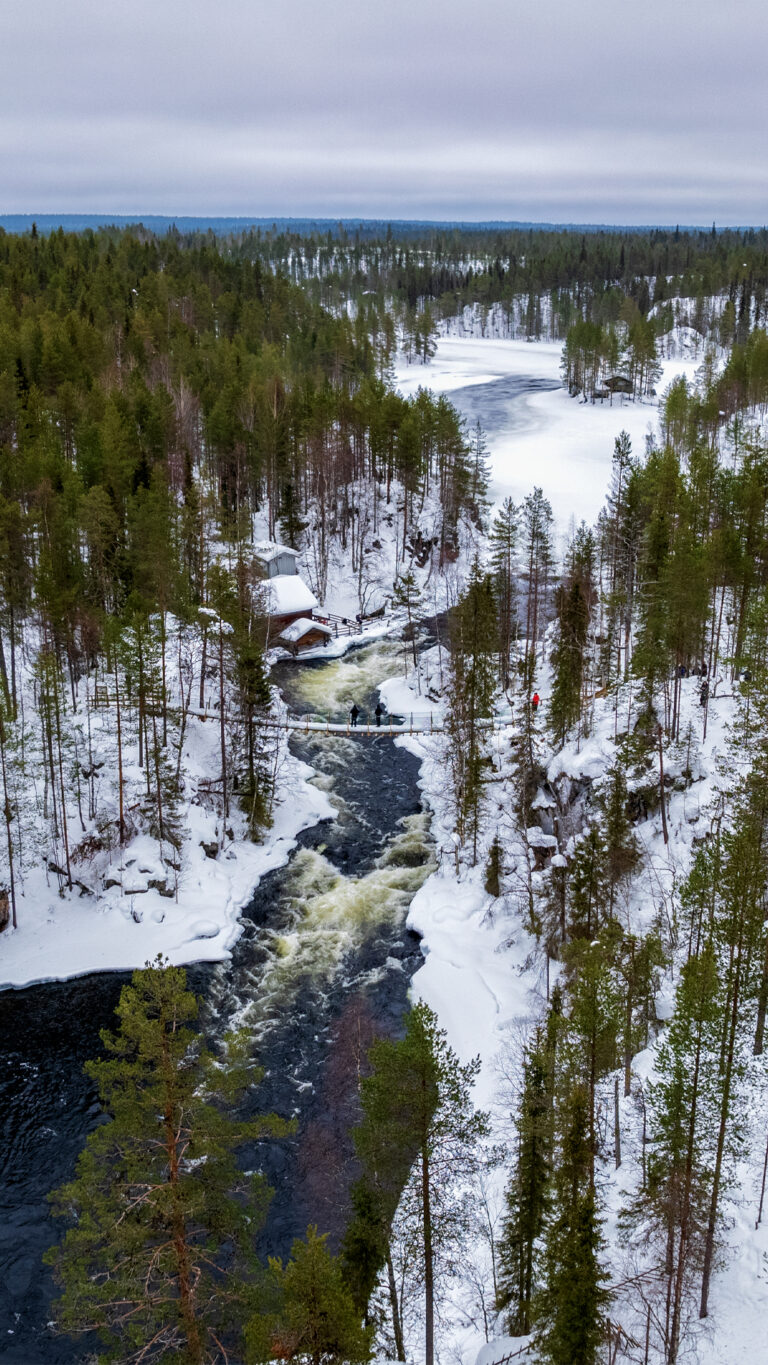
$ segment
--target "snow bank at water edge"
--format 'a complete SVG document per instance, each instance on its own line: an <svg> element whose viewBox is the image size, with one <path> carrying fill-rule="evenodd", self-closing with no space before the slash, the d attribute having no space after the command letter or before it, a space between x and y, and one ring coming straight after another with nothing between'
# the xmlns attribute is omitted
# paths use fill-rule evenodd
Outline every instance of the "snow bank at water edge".
<svg viewBox="0 0 768 1365"><path fill-rule="evenodd" d="M19 929L8 928L0 939L0 989L72 977L98 971L131 970L142 966L160 954L175 965L227 959L242 929L238 918L262 876L287 862L300 831L335 814L327 795L309 783L312 769L288 756L281 777L281 800L274 810L274 823L263 843L256 844L238 835L239 815L233 815L233 839L225 838L218 856L207 856L204 845L215 855L220 834L218 817L193 804L187 810L188 836L180 852L180 864L175 887L159 858L157 842L142 834L114 854L108 889L95 900L92 896L59 897L54 878L41 867L28 875L19 909Z"/></svg>
<svg viewBox="0 0 768 1365"><path fill-rule="evenodd" d="M636 454L644 453L647 436L656 430L658 404L636 402L620 396L602 403L585 403L568 396L560 386L561 343L445 337L439 341L435 358L427 365L410 365L400 356L394 375L398 389L408 396L423 387L447 396L472 425L479 419L483 423L490 453L491 497L496 506L509 496L518 502L538 484L551 502L561 533L566 531L571 521L593 523L601 509L610 477L614 440L622 429L629 433ZM664 360L659 395L681 374L692 381L698 362L687 359ZM559 386L548 391L535 391L542 381ZM503 382L513 379L521 381L506 392Z"/></svg>

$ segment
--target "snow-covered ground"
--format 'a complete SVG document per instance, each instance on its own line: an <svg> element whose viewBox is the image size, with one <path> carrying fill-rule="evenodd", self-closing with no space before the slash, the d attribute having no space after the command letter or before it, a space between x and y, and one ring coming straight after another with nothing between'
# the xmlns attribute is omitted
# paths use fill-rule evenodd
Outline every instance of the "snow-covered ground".
<svg viewBox="0 0 768 1365"><path fill-rule="evenodd" d="M327 795L307 781L313 770L286 754L280 773L280 799L274 810L274 824L261 844L240 836L242 817L235 812L231 822L234 839L221 838L220 817L191 802L185 812L187 834L180 852L180 869L175 887L166 864L159 859L157 841L141 834L111 856L110 866L100 869L100 878L113 885L91 894L59 896L57 877L42 865L30 870L24 880L24 895L19 897L18 929L7 928L0 941L0 989L62 979L92 972L136 969L160 954L174 964L225 960L241 931L239 916L263 874L286 863L301 830L335 814ZM185 755L188 780L213 769L209 749L215 745L214 725L192 719ZM212 854L220 842L224 844L217 856L208 856L203 845L208 844Z"/></svg>
<svg viewBox="0 0 768 1365"><path fill-rule="evenodd" d="M60 896L57 877L44 867L27 872L17 931L5 931L0 942L0 986L138 966L160 953L175 963L226 959L240 930L238 915L262 875L287 861L299 830L335 813L325 793L309 781L311 771L285 753L280 766L274 825L263 844L250 843L236 818L229 837L214 813L194 801L185 807L186 835L177 882L171 890L167 866L159 865L156 843L141 835L113 856L112 885L96 897ZM414 979L414 993L435 1008L453 1046L464 1061L479 1053L483 1064L475 1098L493 1113L497 1137L505 1138L510 1108L499 1099L520 1057L520 1041L545 1008L546 992L542 961L510 898L493 901L483 888L483 865L456 873L452 815L446 785L443 737L403 737L395 742L420 756L422 789L432 811L439 866L412 898L408 924L422 935L424 964ZM603 504L616 434L626 429L638 454L657 420L657 405L618 400L611 406L580 403L558 388L561 345L481 338L444 337L430 366L399 364L396 381L404 394L425 385L459 402L472 389L472 411L482 410L484 391L495 417L488 427L494 501L511 495L517 502L537 484L550 499L563 533L572 519L592 522ZM696 1342L701 1365L730 1365L743 1353L757 1361L762 1350L768 1225L755 1232L755 1163L753 1158L740 1169L741 1184L732 1193L727 1261L712 1285L712 1334ZM688 862L693 838L705 828L734 711L734 699L716 695L711 701L707 741L701 747L698 781L670 797L670 846L664 849L658 817L647 820L640 831L661 897ZM598 702L593 736L579 747L569 746L552 760L549 777L599 777L613 754L612 700ZM442 690L441 660L431 651L422 656L420 692L413 679L388 678L379 690L390 712L424 711L424 696ZM184 752L184 772L191 791L199 778L217 772L215 725L191 719ZM358 608L359 581L339 563L330 571L324 603L349 616ZM466 1325L471 1309L458 1290L457 1316L465 1316L451 1343L454 1359L472 1365L484 1339L478 1326ZM488 839L496 822L515 844L509 821L512 793L508 777L492 787L496 809L489 812ZM606 1168L602 1185L612 1231L629 1160L619 1175ZM372 588L392 587L392 547L384 533L380 561L371 567ZM680 373L693 378L695 360L665 361L659 393ZM700 730L694 678L684 685L686 711ZM314 654L331 659L356 641L345 636ZM493 1176L489 1197L500 1208L505 1173ZM504 779L508 736L497 736L499 776ZM502 1339L486 1350L484 1360L496 1360L512 1347ZM370 627L369 641L398 624L390 620ZM635 1061L647 1077L653 1064L652 1050ZM618 1251L612 1239L612 1269L620 1274ZM218 845L217 857L207 856L204 844ZM667 755L667 770L674 775L674 756ZM350 689L341 677L339 697ZM553 388L534 391L542 380Z"/></svg>
<svg viewBox="0 0 768 1365"><path fill-rule="evenodd" d="M571 521L593 523L601 508L609 482L614 440L622 429L629 433L635 453L644 454L647 433L655 431L659 407L655 401L641 403L617 396L612 403L585 403L570 397L563 388L537 392L526 389L526 381L560 384L561 343L447 336L440 339L434 359L429 364L409 364L400 356L394 377L399 390L408 396L424 386L445 395L465 412L466 392L486 385L489 416L484 416L482 397L473 392L471 410L480 417L486 430L491 464L491 496L496 505L508 496L518 502L538 485L550 501L561 532L567 530ZM660 395L679 374L692 380L698 361L690 359L663 360L663 373L657 389ZM514 378L520 385L505 384Z"/></svg>
<svg viewBox="0 0 768 1365"><path fill-rule="evenodd" d="M543 958L523 921L522 907L513 892L495 901L484 891L484 850L497 826L503 830L508 862L518 854L510 813L513 803L511 775L494 785L479 865L471 869L462 854L459 873L443 755L444 737L404 737L395 741L421 757L421 786L433 815L432 828L440 862L412 900L407 923L422 936L423 965L413 979L412 992L435 1010L453 1048L464 1062L479 1054L482 1064L474 1098L491 1113L494 1141L509 1142L512 1094L520 1072L523 1042L546 1009L546 983ZM644 875L621 911L632 930L644 930L679 883L708 827L721 790L733 781L732 730L741 700L725 677L712 687L705 740L697 679L682 682L682 734L690 724L693 744L669 745L664 768L674 784L668 798L669 845L665 846L659 812L635 827L643 848ZM687 1345L700 1365L733 1365L739 1358L764 1359L764 1318L768 1300L768 1221L755 1229L768 1107L768 1082L761 1072L754 1080L743 1154L725 1211L725 1247L713 1281L708 1322L691 1322ZM618 1172L610 1159L601 1164L599 1182L605 1212L609 1263L614 1283L625 1279L628 1253L617 1238L617 1216L640 1179L640 1134L637 1101L622 1101L624 1163ZM451 1358L466 1365L490 1365L524 1343L500 1335L487 1345L470 1284L455 1282L448 1313L454 1324L444 1345ZM550 759L547 776L551 784L570 778L599 780L615 755L613 699L597 701L592 736L579 744L571 743ZM493 1213L500 1216L507 1173L503 1167L491 1174L484 1194ZM633 1060L633 1076L646 1087L654 1071L655 1041ZM656 999L659 1028L670 1017L676 982L670 975ZM384 683L381 694L406 706L408 689L416 706L415 681ZM496 739L495 765L503 775L508 768L504 733ZM475 1268L489 1259L481 1237L469 1255ZM611 1103L613 1076L605 1082L605 1101ZM693 780L686 786L679 777L689 765ZM617 1309L619 1320L633 1308L625 1302ZM658 1363L660 1355L652 1349L649 1359Z"/></svg>

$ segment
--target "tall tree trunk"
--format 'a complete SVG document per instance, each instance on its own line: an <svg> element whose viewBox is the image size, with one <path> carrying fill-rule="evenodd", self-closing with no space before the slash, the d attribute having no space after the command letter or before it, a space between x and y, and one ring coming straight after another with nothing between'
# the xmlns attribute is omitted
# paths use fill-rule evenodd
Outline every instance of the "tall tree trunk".
<svg viewBox="0 0 768 1365"><path fill-rule="evenodd" d="M425 1365L434 1365L434 1265L429 1160L425 1141L422 1145L421 1159L422 1167L422 1206L424 1249L425 1321Z"/></svg>
<svg viewBox="0 0 768 1365"><path fill-rule="evenodd" d="M396 1352L396 1359L401 1362L406 1361L402 1323L396 1282L389 1238L386 1242L386 1260L388 1279L388 1284Z"/></svg>
<svg viewBox="0 0 768 1365"><path fill-rule="evenodd" d="M663 838L666 846L669 841L666 811L666 799L664 783L663 752L663 739L662 728L659 724L658 731L659 757L659 784L660 804Z"/></svg>
<svg viewBox="0 0 768 1365"><path fill-rule="evenodd" d="M143 653L141 633L137 627L138 669L138 764L140 768L144 766L144 682Z"/></svg>
<svg viewBox="0 0 768 1365"><path fill-rule="evenodd" d="M167 720L168 710L167 706L166 665L166 631L165 608L161 607L160 615L161 625L161 659L162 681L162 720L163 748L167 748Z"/></svg>
<svg viewBox="0 0 768 1365"><path fill-rule="evenodd" d="M12 809L9 797L7 782L5 725L1 714L0 717L0 756L2 769L4 816L6 824L7 844L9 867L9 884L12 914L12 928L17 929L17 913L15 889L14 850L11 828L12 822Z"/></svg>
<svg viewBox="0 0 768 1365"><path fill-rule="evenodd" d="M152 716L153 732L153 743L156 791L156 801L158 813L158 824L161 860L163 851L164 833L164 821L162 787L159 750L156 709L153 708Z"/></svg>
<svg viewBox="0 0 768 1365"><path fill-rule="evenodd" d="M713 1257L726 1134L729 1117L741 982L741 941L739 941L733 977L731 1005L722 1088L719 1129L705 1246L702 1276L702 1285L699 1316L704 1319L708 1314L708 1297Z"/></svg>
<svg viewBox="0 0 768 1365"><path fill-rule="evenodd" d="M11 674L12 714L12 719L15 721L17 717L17 693L16 670L16 639L15 616L13 607L11 607L9 613L9 631Z"/></svg>
<svg viewBox="0 0 768 1365"><path fill-rule="evenodd" d="M5 651L1 632L0 635L0 680L6 703L10 709L12 702L11 690L9 684L9 679L6 664Z"/></svg>
<svg viewBox="0 0 768 1365"><path fill-rule="evenodd" d="M70 858L67 814L66 809L66 796L63 769L61 721L58 687L54 687L54 698L57 744L58 772L61 792L61 822L64 845L68 890L72 889L72 880Z"/></svg>
<svg viewBox="0 0 768 1365"><path fill-rule="evenodd" d="M226 761L226 736L224 704L225 700L224 651L224 642L223 624L220 618L219 623L219 691L220 713L220 739L222 770L222 807L224 819L228 817L229 813Z"/></svg>
<svg viewBox="0 0 768 1365"><path fill-rule="evenodd" d="M753 1051L754 1055L762 1055L764 1046L764 1036L766 1016L768 1009L768 942L767 940L764 955L757 1004L757 1015Z"/></svg>
<svg viewBox="0 0 768 1365"><path fill-rule="evenodd" d="M701 1024L697 1030L695 1060L690 1113L689 1118L683 1195L680 1222L680 1239L676 1266L673 1259L670 1268L670 1284L672 1308L671 1324L668 1318L667 1365L675 1365L679 1348L684 1280L684 1274L687 1262L691 1206L691 1192L693 1176L693 1163L698 1103L698 1087L701 1058ZM674 1249L674 1230L672 1245Z"/></svg>
<svg viewBox="0 0 768 1365"><path fill-rule="evenodd" d="M189 1365L203 1365L204 1355L199 1325L195 1311L195 1304L183 1206L178 1191L180 1164L177 1144L178 1114L172 1098L174 1085L170 1058L166 1052L165 1062L167 1105L164 1114L164 1144L168 1158L168 1182L173 1187L174 1195L171 1216L171 1239L174 1252L179 1300L179 1311L188 1353Z"/></svg>
<svg viewBox="0 0 768 1365"><path fill-rule="evenodd" d="M632 1032L632 1014L634 1002L634 968L635 946L634 939L631 943L630 956L630 963L627 984L627 995L625 1019L624 1072L624 1096L629 1098L631 1091Z"/></svg>
<svg viewBox="0 0 768 1365"><path fill-rule="evenodd" d="M117 740L118 776L119 800L119 829L120 847L124 845L125 839L124 794L121 709L117 652L115 648L114 657L114 668Z"/></svg>
<svg viewBox="0 0 768 1365"><path fill-rule="evenodd" d="M203 628L199 691L199 707L200 711L204 711L205 705L205 679L207 660L207 650L208 628L206 623Z"/></svg>

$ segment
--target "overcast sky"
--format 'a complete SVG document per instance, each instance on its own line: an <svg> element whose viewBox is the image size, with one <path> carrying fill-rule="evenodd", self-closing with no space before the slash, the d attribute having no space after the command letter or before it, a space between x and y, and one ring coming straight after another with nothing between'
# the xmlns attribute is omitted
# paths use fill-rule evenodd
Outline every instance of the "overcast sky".
<svg viewBox="0 0 768 1365"><path fill-rule="evenodd" d="M768 7L763 0L529 0L138 0L0 0L0 212L83 212L510 219L588 222L762 224L768 221Z"/></svg>

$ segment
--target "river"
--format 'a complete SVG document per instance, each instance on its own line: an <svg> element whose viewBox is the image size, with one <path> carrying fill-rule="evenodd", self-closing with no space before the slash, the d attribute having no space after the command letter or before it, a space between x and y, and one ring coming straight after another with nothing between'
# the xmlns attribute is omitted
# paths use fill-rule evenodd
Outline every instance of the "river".
<svg viewBox="0 0 768 1365"><path fill-rule="evenodd" d="M246 1166L263 1168L276 1190L263 1236L263 1249L285 1256L293 1239L314 1221L336 1241L343 1228L348 1185L353 1174L349 1126L354 1117L357 1056L373 1030L396 1031L407 1007L408 984L421 959L418 941L404 926L409 902L432 868L427 816L420 804L417 760L388 738L308 736L294 736L291 748L313 768L336 809L336 818L304 831L287 866L264 877L243 914L243 931L229 963L189 969L190 984L204 997L203 1024L211 1035L237 1024L248 1027L266 1074L253 1107L298 1118L297 1136L242 1153ZM112 973L0 993L0 1029L4 1043L0 1068L0 1358L9 1365L51 1365L83 1359L84 1345L53 1334L48 1326L54 1289L41 1254L62 1231L50 1218L45 1195L72 1175L78 1153L100 1113L93 1089L82 1073L83 1061L99 1052L99 1030L110 1025L125 975ZM401 671L402 648L385 641L354 650L340 661L279 664L272 674L292 710L344 710L352 699L365 711L376 705L376 684Z"/></svg>

